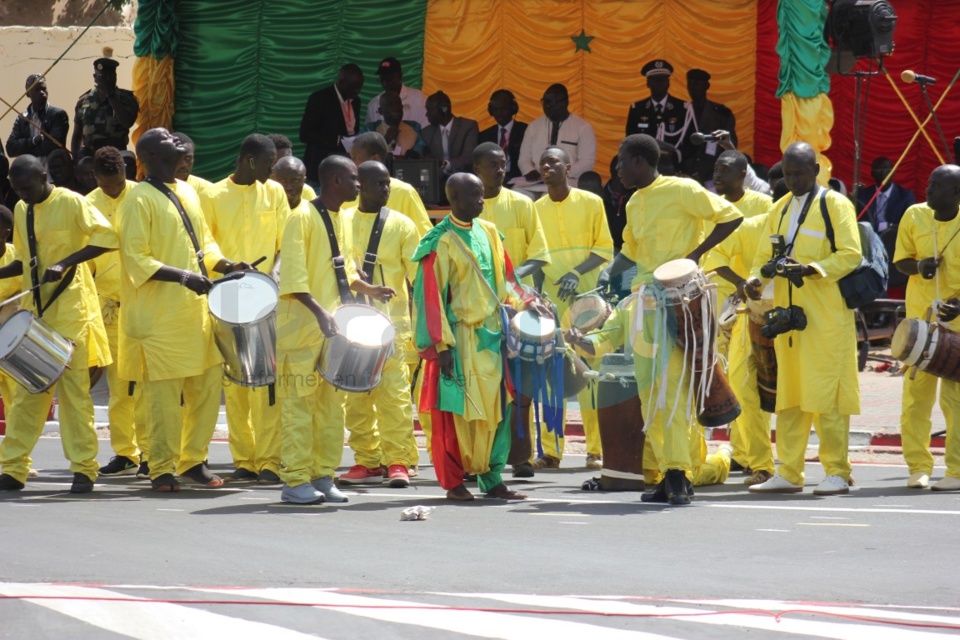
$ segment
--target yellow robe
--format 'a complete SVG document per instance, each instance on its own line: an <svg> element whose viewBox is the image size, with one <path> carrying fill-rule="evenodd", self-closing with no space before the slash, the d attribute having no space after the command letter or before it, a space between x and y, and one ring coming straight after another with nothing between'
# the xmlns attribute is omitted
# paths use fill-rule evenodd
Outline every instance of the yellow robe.
<svg viewBox="0 0 960 640"><path fill-rule="evenodd" d="M550 258L545 235L533 201L529 198L510 189L502 188L497 196L484 199L484 207L480 219L493 223L504 237L503 245L514 267L518 267L528 260L533 259L549 262Z"/></svg>
<svg viewBox="0 0 960 640"><path fill-rule="evenodd" d="M846 307L837 282L860 265L861 251L854 207L848 200L834 191L827 191L826 201L835 236L837 251L833 253L826 235L818 194L797 234L792 256L799 262L816 268L820 276L806 277L802 288L793 287L793 304L803 308L808 322L806 330L788 332L774 338L778 365L777 414L786 409L797 408L805 413L852 415L860 412L860 398L857 367L857 350L854 312ZM789 194L773 205L765 235L782 234L788 242L793 195ZM751 275L760 277L760 269L773 256L770 242L760 242ZM776 307L788 307L788 280L777 276L774 281L774 303ZM786 205L786 215L780 216Z"/></svg>
<svg viewBox="0 0 960 640"><path fill-rule="evenodd" d="M301 199L309 201L316 199L317 195L314 189L308 184L304 184L301 195Z"/></svg>
<svg viewBox="0 0 960 640"><path fill-rule="evenodd" d="M0 371L0 393L5 409L12 406L14 389L18 384L11 378ZM21 292L21 280L18 276L4 279L0 279L0 302ZM7 266L13 262L21 259L14 245L8 242L5 246L5 252L0 258L0 268ZM21 302L17 301L11 304L11 310L3 309L0 313L0 322L14 312L19 307Z"/></svg>
<svg viewBox="0 0 960 640"><path fill-rule="evenodd" d="M772 207L772 198L765 194L745 188L743 197L732 203L740 212L746 220L768 213ZM717 292L718 305L735 292L735 286L719 276L715 276L711 279L718 285ZM735 268L733 263L724 262L723 264L731 267L736 273L744 278L748 276L752 263L753 253L749 253L745 267L743 261L738 255L736 258L739 268ZM704 271L709 272L716 268L708 266L714 248L704 259ZM706 236L713 230L713 224L707 224L704 231Z"/></svg>
<svg viewBox="0 0 960 640"><path fill-rule="evenodd" d="M425 235L434 226L416 189L406 182L391 177L390 182L390 194L386 206L392 210L400 212L412 220L421 236ZM345 202L341 207L341 211L356 208L359 202L359 198L349 202Z"/></svg>
<svg viewBox="0 0 960 640"><path fill-rule="evenodd" d="M198 195L202 195L205 190L213 186L213 183L203 178L191 174L186 181L197 193Z"/></svg>
<svg viewBox="0 0 960 640"><path fill-rule="evenodd" d="M150 280L160 267L165 266L199 272L198 260L180 215L172 202L162 193L146 182L140 182L127 196L120 212L121 266L121 295L119 357L121 378L134 381L175 379L195 377L223 361L214 342L206 298L198 295L178 283ZM202 249L207 270L216 279L212 269L224 257L212 237L201 211L199 198L192 187L180 180L168 185L179 198L191 221Z"/></svg>
<svg viewBox="0 0 960 640"><path fill-rule="evenodd" d="M98 294L102 298L114 302L119 302L120 296L120 255L118 251L112 251L101 255L93 260L91 266ZM117 215L125 198L137 183L128 180L123 190L117 198L110 198L99 187L88 194L85 198L104 215L114 229L118 229Z"/></svg>
<svg viewBox="0 0 960 640"><path fill-rule="evenodd" d="M34 207L35 230L38 241L39 278L48 267L89 245L113 249L118 247L117 234L102 214L80 195L56 186L47 199ZM105 366L112 362L109 346L89 265L83 262L77 268L75 277L52 306L43 315L43 320L63 336L76 342L82 337L86 338L89 363L74 362L74 366ZM26 204L21 201L15 206L14 245L24 264L21 282L24 291L32 286L29 265L30 258L26 229ZM40 286L42 304L46 304L58 283L51 283ZM22 298L22 307L36 312L32 294Z"/></svg>

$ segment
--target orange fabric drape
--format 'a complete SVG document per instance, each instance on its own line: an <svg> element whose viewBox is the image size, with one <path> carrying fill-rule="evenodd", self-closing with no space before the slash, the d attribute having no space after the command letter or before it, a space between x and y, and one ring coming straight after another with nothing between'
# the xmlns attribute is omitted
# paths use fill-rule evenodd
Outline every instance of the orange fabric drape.
<svg viewBox="0 0 960 640"><path fill-rule="evenodd" d="M685 72L692 68L703 68L713 75L708 98L727 105L735 113L741 150L753 153L754 98L756 45L756 2L752 0L725 0L721 22L707 16L717 16L716 0L509 0L430 0L427 12L424 52L424 90L428 94L441 88L451 97L455 114L478 120L482 129L494 123L485 109L490 95L496 89L507 88L514 92L520 105L519 120L529 122L542 115L539 100L550 83L564 83L570 92L570 110L593 124L598 140L597 172L607 176L610 161L624 135L625 120L631 103L650 95L639 69L650 59L665 58L674 66L670 94L687 100ZM571 38L583 30L594 38L590 43L591 53L577 50Z"/></svg>
<svg viewBox="0 0 960 640"><path fill-rule="evenodd" d="M133 90L139 102L140 110L135 129L132 134L132 139L135 145L141 133L156 127L171 129L175 105L174 59L169 55L159 60L152 56L137 57L133 69Z"/></svg>

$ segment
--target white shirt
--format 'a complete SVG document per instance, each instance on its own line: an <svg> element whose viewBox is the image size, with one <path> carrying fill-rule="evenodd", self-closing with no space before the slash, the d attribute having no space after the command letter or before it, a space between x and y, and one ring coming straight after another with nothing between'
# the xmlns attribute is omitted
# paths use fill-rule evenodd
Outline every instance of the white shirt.
<svg viewBox="0 0 960 640"><path fill-rule="evenodd" d="M515 120L511 119L506 125L498 125L497 132L497 136L495 142L500 146L500 141L504 131L506 132L506 144L509 145L510 138ZM511 161L510 154L505 151L506 161L506 170L508 174L511 170Z"/></svg>
<svg viewBox="0 0 960 640"><path fill-rule="evenodd" d="M355 135L359 128L357 121L357 114L353 112L353 108L350 100L345 100L337 87L336 83L334 83L334 88L341 105L341 108L344 113L347 130L347 135L351 136ZM353 127L351 128L350 123L346 121L346 114L348 111L353 113L354 118Z"/></svg>
<svg viewBox="0 0 960 640"><path fill-rule="evenodd" d="M402 85L400 95L404 111L403 119L419 123L421 127L426 127L429 123L426 117L425 103L426 97L424 93L417 89ZM383 94L383 91L374 97L369 103L367 113L367 123L375 122L383 119L379 111L380 98Z"/></svg>
<svg viewBox="0 0 960 640"><path fill-rule="evenodd" d="M789 224L785 240L786 244L790 248L788 255L793 256L793 250L796 236L800 230L799 225L799 218L807 198L811 197L809 193L802 196L793 196L791 200L791 207ZM814 201L809 208L805 221L813 215L821 215L818 202ZM816 190L812 196L815 200L819 198L823 187L818 185ZM823 238L823 233L813 231L808 231L808 233L818 235Z"/></svg>
<svg viewBox="0 0 960 640"><path fill-rule="evenodd" d="M596 162L597 144L594 130L590 124L572 112L560 125L557 147L564 149L571 157L571 167L568 177L574 181L583 173L592 171ZM532 121L526 130L521 146L518 162L522 176L534 170L539 170L539 161L543 151L549 147L552 122L544 115Z"/></svg>

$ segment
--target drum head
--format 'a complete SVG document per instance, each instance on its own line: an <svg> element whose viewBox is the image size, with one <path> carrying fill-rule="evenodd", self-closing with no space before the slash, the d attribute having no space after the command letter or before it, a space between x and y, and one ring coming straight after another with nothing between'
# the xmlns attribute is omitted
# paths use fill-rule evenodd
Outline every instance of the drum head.
<svg viewBox="0 0 960 640"><path fill-rule="evenodd" d="M208 294L208 302L210 313L220 320L233 324L244 324L256 321L274 312L278 301L278 288L275 282L268 276L259 272L248 272L241 278L226 280L215 284Z"/></svg>
<svg viewBox="0 0 960 640"><path fill-rule="evenodd" d="M908 318L901 321L897 327L891 340L891 355L896 359L908 365L914 365L919 361L927 341L927 323L917 319Z"/></svg>
<svg viewBox="0 0 960 640"><path fill-rule="evenodd" d="M665 287L679 287L694 279L699 270L697 263L688 259L684 258L666 262L662 265L654 270L653 277Z"/></svg>
<svg viewBox="0 0 960 640"><path fill-rule="evenodd" d="M569 317L571 325L586 333L603 326L611 312L611 307L600 295L591 294L576 299L569 307Z"/></svg>
<svg viewBox="0 0 960 640"><path fill-rule="evenodd" d="M537 342L541 342L547 339L552 339L556 330L556 321L552 318L546 317L542 317L531 311L527 310L518 313L514 318L511 324L513 329L525 340Z"/></svg>
<svg viewBox="0 0 960 640"><path fill-rule="evenodd" d="M13 351L27 333L33 320L33 314L29 311L25 310L21 310L11 316L0 328L0 358L5 357Z"/></svg>
<svg viewBox="0 0 960 640"><path fill-rule="evenodd" d="M375 308L364 305L343 305L335 310L333 315L338 327L338 333L349 342L358 345L376 347L389 345L394 342L396 333L393 325L388 317Z"/></svg>

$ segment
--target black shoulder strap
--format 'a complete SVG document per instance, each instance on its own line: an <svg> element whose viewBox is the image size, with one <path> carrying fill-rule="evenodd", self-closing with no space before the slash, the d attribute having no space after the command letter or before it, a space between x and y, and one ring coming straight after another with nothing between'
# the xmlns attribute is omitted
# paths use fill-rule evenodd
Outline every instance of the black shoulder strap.
<svg viewBox="0 0 960 640"><path fill-rule="evenodd" d="M34 304L37 316L42 318L43 314L64 291L70 284L76 275L76 265L72 266L61 279L47 303L43 305L41 300L39 267L36 236L35 231L34 207L31 203L27 206L26 221L26 228L30 257L29 266Z"/></svg>
<svg viewBox="0 0 960 640"><path fill-rule="evenodd" d="M313 206L317 209L324 224L330 244L333 265L342 304L350 304L355 300L351 292L345 269L345 261L342 255L336 236L332 220L327 210L319 197L312 201Z"/></svg>
<svg viewBox="0 0 960 640"><path fill-rule="evenodd" d="M383 207L374 221L363 262L361 277L369 283L373 283L373 270L378 258L378 250L383 231L389 212L388 207ZM361 213L358 208L357 213Z"/></svg>
<svg viewBox="0 0 960 640"><path fill-rule="evenodd" d="M144 181L158 190L170 199L180 214L183 224L190 238L194 248L198 262L200 273L205 277L209 276L203 259L204 253L201 248L193 226L178 197L161 181L152 177L147 177Z"/></svg>
<svg viewBox="0 0 960 640"><path fill-rule="evenodd" d="M820 197L820 208L822 216L824 220L825 228L825 233L830 243L832 252L836 253L837 249L835 243L835 237L831 219L830 219L825 198L827 191L825 188Z"/></svg>

